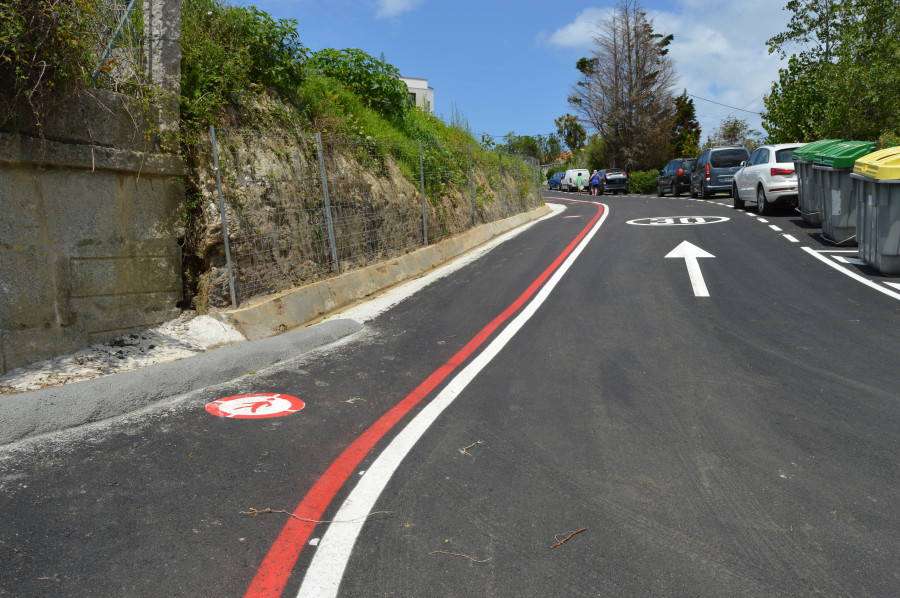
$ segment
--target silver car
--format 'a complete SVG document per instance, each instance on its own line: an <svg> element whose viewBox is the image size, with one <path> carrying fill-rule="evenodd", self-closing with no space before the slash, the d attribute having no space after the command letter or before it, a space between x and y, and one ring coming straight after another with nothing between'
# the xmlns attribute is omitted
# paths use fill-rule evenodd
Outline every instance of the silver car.
<svg viewBox="0 0 900 598"><path fill-rule="evenodd" d="M796 205L798 193L797 179L792 158L793 151L802 145L798 143L765 145L758 148L734 175L732 190L734 208L743 208L746 201L755 201L759 215L767 213L774 203Z"/></svg>

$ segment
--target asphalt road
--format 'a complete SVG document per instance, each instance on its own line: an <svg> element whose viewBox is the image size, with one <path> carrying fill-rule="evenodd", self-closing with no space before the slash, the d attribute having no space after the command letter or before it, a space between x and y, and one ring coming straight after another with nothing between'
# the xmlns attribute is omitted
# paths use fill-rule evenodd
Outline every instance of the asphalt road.
<svg viewBox="0 0 900 598"><path fill-rule="evenodd" d="M430 285L367 324L364 332L297 360L209 388L136 416L0 449L0 596L568 596L900 596L900 514L897 510L900 413L900 290L823 241L789 209L759 221L752 209L734 210L727 196L708 201L642 196L603 196L601 208L588 197L550 192L544 196L568 205L564 214L540 222L468 266ZM282 393L302 398L306 407L285 417L257 419L216 418L204 408L213 400L250 393ZM686 241L713 256L696 259L700 274L689 275L688 259L666 256Z"/></svg>

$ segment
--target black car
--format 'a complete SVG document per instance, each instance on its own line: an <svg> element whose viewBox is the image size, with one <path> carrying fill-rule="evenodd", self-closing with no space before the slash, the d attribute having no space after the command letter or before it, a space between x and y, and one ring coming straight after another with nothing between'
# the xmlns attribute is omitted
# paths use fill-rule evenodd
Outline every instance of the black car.
<svg viewBox="0 0 900 598"><path fill-rule="evenodd" d="M629 193L628 177L627 173L621 169L611 168L598 171L600 179L600 184L598 192L601 195L608 191L614 194L618 192L625 194Z"/></svg>
<svg viewBox="0 0 900 598"><path fill-rule="evenodd" d="M690 191L691 181L691 174L697 161L697 158L677 158L667 163L657 179L657 193L659 197L664 196L667 192L674 196L679 196L684 191Z"/></svg>

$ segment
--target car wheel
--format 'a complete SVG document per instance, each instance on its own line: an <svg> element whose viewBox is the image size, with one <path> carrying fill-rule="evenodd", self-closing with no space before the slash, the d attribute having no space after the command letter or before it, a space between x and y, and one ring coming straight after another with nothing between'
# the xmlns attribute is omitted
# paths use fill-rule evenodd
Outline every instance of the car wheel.
<svg viewBox="0 0 900 598"><path fill-rule="evenodd" d="M744 202L740 199L736 185L733 185L732 191L733 205L734 209L742 209L744 206Z"/></svg>
<svg viewBox="0 0 900 598"><path fill-rule="evenodd" d="M697 194L694 190L693 184L691 184L690 189L690 197L692 198L696 198L697 196Z"/></svg>
<svg viewBox="0 0 900 598"><path fill-rule="evenodd" d="M681 195L681 192L679 187L677 183L673 182L671 186L671 193L673 197L677 197Z"/></svg>
<svg viewBox="0 0 900 598"><path fill-rule="evenodd" d="M768 205L766 198L765 193L762 187L760 186L757 191L757 206L758 214L761 215L766 214L769 210Z"/></svg>
<svg viewBox="0 0 900 598"><path fill-rule="evenodd" d="M703 199L709 199L710 195L709 191L708 190L705 185L701 182L700 187L700 197Z"/></svg>

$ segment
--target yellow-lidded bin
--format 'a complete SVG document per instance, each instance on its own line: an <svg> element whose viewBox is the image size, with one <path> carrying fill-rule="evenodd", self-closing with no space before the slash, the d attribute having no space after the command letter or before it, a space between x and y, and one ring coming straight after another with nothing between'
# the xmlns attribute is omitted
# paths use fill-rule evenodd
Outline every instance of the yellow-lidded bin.
<svg viewBox="0 0 900 598"><path fill-rule="evenodd" d="M861 157L854 163L854 171L851 177L854 188L854 195L858 198L857 225L857 238L860 259L883 274L900 274L900 147L893 147L874 152Z"/></svg>
<svg viewBox="0 0 900 598"><path fill-rule="evenodd" d="M900 179L900 146L884 149L868 154L855 161L854 168L854 173L874 179L887 179L896 180Z"/></svg>

